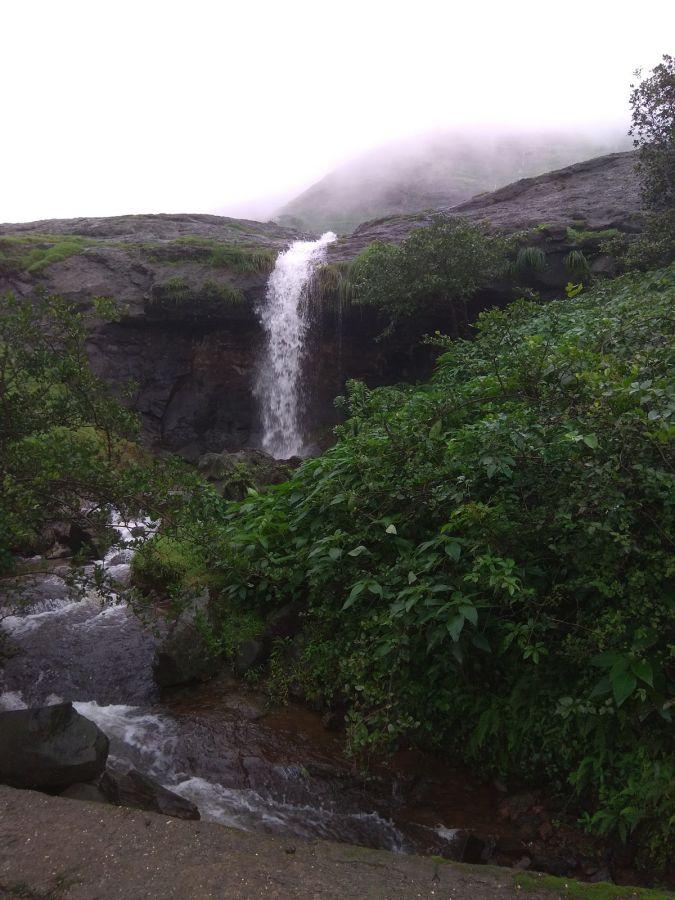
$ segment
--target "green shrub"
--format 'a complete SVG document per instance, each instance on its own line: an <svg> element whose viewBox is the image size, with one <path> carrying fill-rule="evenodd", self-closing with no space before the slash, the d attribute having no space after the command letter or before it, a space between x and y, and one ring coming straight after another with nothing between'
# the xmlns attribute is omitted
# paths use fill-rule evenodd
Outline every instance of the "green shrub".
<svg viewBox="0 0 675 900"><path fill-rule="evenodd" d="M40 532L48 522L64 521L90 532L92 525L104 526L111 506L116 507L124 516L135 517L143 510L158 510L175 502L167 494L179 472L169 464L152 461L135 441L139 427L135 416L111 397L108 387L90 372L86 346L86 318L63 299L39 294L29 300L0 294L0 559L0 571L11 569L16 555L39 543ZM111 307L108 300L94 303L96 316Z"/></svg>
<svg viewBox="0 0 675 900"><path fill-rule="evenodd" d="M589 262L582 250L572 250L566 255L564 262L566 268L570 274L578 276L587 274L589 271Z"/></svg>
<svg viewBox="0 0 675 900"><path fill-rule="evenodd" d="M675 260L675 208L659 213L650 213L646 219L644 230L638 234L618 234L604 241L600 247L600 252L615 257L621 271L642 271L669 264Z"/></svg>
<svg viewBox="0 0 675 900"><path fill-rule="evenodd" d="M225 282L218 283L211 280L205 281L197 295L198 300L233 305L238 305L245 302L245 296L242 291Z"/></svg>
<svg viewBox="0 0 675 900"><path fill-rule="evenodd" d="M164 599L178 596L182 593L190 593L203 584L204 579L203 561L195 545L188 541L181 541L169 535L159 534L140 545L132 560L132 569L134 584L142 593Z"/></svg>
<svg viewBox="0 0 675 900"><path fill-rule="evenodd" d="M487 234L482 227L461 219L437 216L431 225L415 229L400 246L375 242L365 249L352 263L350 277L354 297L360 302L378 307L391 315L393 320L419 312L420 307L438 302L449 305L452 310L456 304L462 304L492 279L505 270L509 244L504 238Z"/></svg>
<svg viewBox="0 0 675 900"><path fill-rule="evenodd" d="M537 247L523 247L518 250L515 264L516 270L520 272L532 271L537 272L543 271L546 267L546 256L543 250Z"/></svg>
<svg viewBox="0 0 675 900"><path fill-rule="evenodd" d="M490 772L548 786L576 797L592 830L633 837L654 858L662 857L674 809L666 785L672 776L671 746L672 662L668 626L672 619L673 476L668 449L674 433L672 296L675 289L675 267L662 271L619 279L578 296L544 305L525 301L482 315L475 341L448 341L429 384L373 390L351 383L347 401L349 419L337 429L338 443L319 458L305 462L290 481L227 507L193 536L205 550L207 571L220 582L223 607L261 614L298 598L307 603L304 669L315 696L349 704L349 740L354 751L367 752L413 742Z"/></svg>
<svg viewBox="0 0 675 900"><path fill-rule="evenodd" d="M151 305L159 307L183 307L190 304L196 309L201 305L227 305L236 306L245 302L245 296L242 291L226 282L218 282L208 279L199 287L191 287L185 279L177 276L165 282L153 285L150 301Z"/></svg>
<svg viewBox="0 0 675 900"><path fill-rule="evenodd" d="M569 242L575 244L580 247L588 246L592 247L603 241L612 239L620 233L617 228L601 229L593 231L589 230L582 230L571 227L567 227L567 238Z"/></svg>
<svg viewBox="0 0 675 900"><path fill-rule="evenodd" d="M215 240L198 236L187 236L166 243L143 245L142 249L147 256L158 261L174 263L189 261L196 261L215 268L222 268L241 274L267 272L273 268L278 252L270 248Z"/></svg>

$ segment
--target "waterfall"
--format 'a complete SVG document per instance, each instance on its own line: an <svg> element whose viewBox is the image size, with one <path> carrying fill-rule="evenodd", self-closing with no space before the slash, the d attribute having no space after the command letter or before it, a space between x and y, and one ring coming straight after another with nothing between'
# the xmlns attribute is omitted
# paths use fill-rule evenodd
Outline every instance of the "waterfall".
<svg viewBox="0 0 675 900"><path fill-rule="evenodd" d="M317 241L297 241L279 255L268 282L265 302L260 311L261 321L267 338L256 385L263 431L262 446L265 451L280 459L302 454L305 446L300 419L301 370L305 337L308 326L305 298L306 289L316 265L324 259L327 245L336 239L335 233L327 232Z"/></svg>

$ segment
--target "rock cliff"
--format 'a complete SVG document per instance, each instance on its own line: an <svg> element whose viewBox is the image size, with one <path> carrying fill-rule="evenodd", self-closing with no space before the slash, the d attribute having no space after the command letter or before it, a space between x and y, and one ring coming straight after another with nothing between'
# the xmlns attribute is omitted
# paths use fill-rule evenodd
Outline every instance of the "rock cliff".
<svg viewBox="0 0 675 900"><path fill-rule="evenodd" d="M27 297L38 288L65 296L84 309L98 296L114 297L124 310L119 322L94 321L88 343L93 370L118 387L133 381L130 403L139 411L147 443L157 449L170 449L193 459L204 452L260 446L258 407L253 392L263 336L256 309L264 295L267 278L279 251L304 234L280 225L204 215L147 215L48 221L0 226L0 291L10 290ZM573 246L596 250L603 232L639 230L641 207L633 153L616 153L524 180L441 211L512 231L528 231L528 242L544 248L550 265L531 285L546 295L557 294L569 278L562 261ZM304 380L306 426L318 446L325 443L337 416L332 402L348 378L361 378L374 385L426 376L433 357L428 348L374 342L383 325L372 310L330 302L316 305ZM328 262L350 261L373 240L401 242L411 230L429 222L433 211L370 221L329 247ZM472 313L511 298L501 285L496 285L473 299ZM416 323L416 333L448 329L451 324L438 317ZM612 263L596 255L592 264L599 273Z"/></svg>

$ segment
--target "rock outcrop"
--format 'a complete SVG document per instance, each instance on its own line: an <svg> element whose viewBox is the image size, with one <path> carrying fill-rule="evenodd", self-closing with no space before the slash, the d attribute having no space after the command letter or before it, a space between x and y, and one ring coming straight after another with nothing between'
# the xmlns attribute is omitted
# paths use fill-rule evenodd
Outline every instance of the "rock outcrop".
<svg viewBox="0 0 675 900"><path fill-rule="evenodd" d="M220 666L219 656L209 642L206 631L209 621L209 596L207 590L189 607L183 611L156 648L153 664L153 674L158 687L167 688L206 680L216 674Z"/></svg>
<svg viewBox="0 0 675 900"><path fill-rule="evenodd" d="M150 777L133 768L124 774L108 770L103 775L100 781L100 790L107 799L116 805L156 812L166 816L190 820L200 819L199 809L192 802L167 789Z"/></svg>
<svg viewBox="0 0 675 900"><path fill-rule="evenodd" d="M278 213L278 221L321 232L329 229L341 233L348 233L365 221L462 203L481 191L492 190L527 176L532 176L582 160L628 147L629 139L618 131L603 138L575 133L530 132L521 135L494 129L489 133L463 130L401 141L372 151L330 173L284 206Z"/></svg>
<svg viewBox="0 0 675 900"><path fill-rule="evenodd" d="M61 790L72 784L91 780L99 776L105 768L109 745L108 739L96 724L78 713L69 702L40 708L14 710L0 713L0 782L16 787L53 791Z"/></svg>
<svg viewBox="0 0 675 900"><path fill-rule="evenodd" d="M350 235L341 238L328 248L328 261L350 260L373 241L401 243L413 229L429 224L433 215L439 213L487 223L510 232L532 229L542 225L565 227L574 225L591 230L614 228L627 231L640 230L640 220L643 208L638 177L635 170L636 154L631 151L598 157L535 177L522 179L492 192L480 194L458 205L444 206L412 214L395 216L364 223Z"/></svg>
<svg viewBox="0 0 675 900"><path fill-rule="evenodd" d="M126 383L134 384L128 402L139 412L146 442L153 448L174 451L195 462L201 455L261 446L261 429L255 387L264 336L256 311L277 253L303 234L278 225L203 215L151 215L88 219L59 220L0 226L0 288L28 297L38 287L64 296L84 310L96 296L113 296L123 307L119 322L92 321L87 345L93 370L121 390ZM563 262L571 250L582 246L566 230L571 226L586 242L608 230L628 231L640 229L641 206L633 153L616 153L515 183L438 212L485 222L508 231L528 231L528 242L545 250L549 266L525 284L545 296L557 296L570 278ZM415 321L407 346L374 341L385 325L371 309L329 302L315 304L303 379L303 416L311 444L320 449L331 441L332 426L340 419L332 403L350 377L372 385L425 378L434 358L429 348L417 346L416 336L436 330L451 332L453 325L438 312ZM328 247L327 263L350 261L373 240L400 242L414 229L429 223L433 210L368 222ZM512 299L512 288L495 284L472 300L470 314ZM594 255L592 271L611 275L612 260Z"/></svg>

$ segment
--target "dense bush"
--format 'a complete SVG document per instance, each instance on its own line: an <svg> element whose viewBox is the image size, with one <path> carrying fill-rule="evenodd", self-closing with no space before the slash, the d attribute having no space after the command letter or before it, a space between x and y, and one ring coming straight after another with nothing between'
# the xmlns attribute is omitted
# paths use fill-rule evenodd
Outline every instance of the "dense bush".
<svg viewBox="0 0 675 900"><path fill-rule="evenodd" d="M42 296L31 299L0 295L0 572L11 568L16 553L30 550L45 525L55 520L78 526L104 525L112 505L125 514L175 505L181 499L169 492L179 472L173 465L151 461L136 443L137 418L111 397L106 385L92 374L88 363L85 344L85 317L61 298ZM97 313L113 315L111 303L102 300L95 305Z"/></svg>
<svg viewBox="0 0 675 900"><path fill-rule="evenodd" d="M455 314L465 319L464 304L477 291L506 268L508 242L504 238L487 234L482 227L461 219L437 216L429 226L416 228L400 246L374 242L358 256L351 267L350 276L354 298L360 302L375 306L389 313L393 320L418 313L423 306L435 303L447 304Z"/></svg>
<svg viewBox="0 0 675 900"><path fill-rule="evenodd" d="M675 260L675 208L659 213L649 213L646 217L643 231L637 234L619 233L610 237L601 244L600 251L614 257L617 261L620 271L642 271L667 265Z"/></svg>
<svg viewBox="0 0 675 900"><path fill-rule="evenodd" d="M219 588L222 608L265 613L293 599L306 602L306 642L299 664L310 690L327 701L348 704L351 746L362 751L412 741L504 775L576 792L591 829L626 837L633 832L655 857L663 854L674 803L668 737L671 729L673 556L672 547L673 481L669 442L673 437L672 328L675 267L660 272L624 277L577 298L540 305L523 301L481 317L475 341L448 342L432 382L417 387L370 390L358 383L349 385L348 417L336 445L319 458L306 462L289 483L192 519L191 537L205 548L208 575Z"/></svg>

